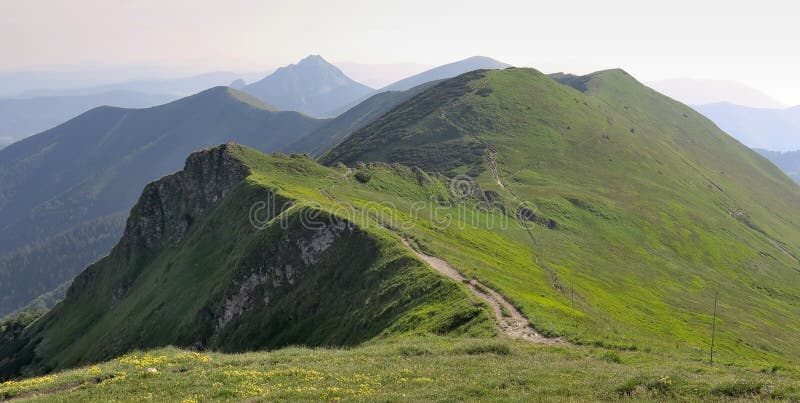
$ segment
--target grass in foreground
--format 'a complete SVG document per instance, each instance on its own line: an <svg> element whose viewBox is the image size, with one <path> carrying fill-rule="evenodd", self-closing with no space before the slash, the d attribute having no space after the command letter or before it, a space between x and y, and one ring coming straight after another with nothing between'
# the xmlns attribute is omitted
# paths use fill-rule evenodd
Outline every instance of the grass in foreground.
<svg viewBox="0 0 800 403"><path fill-rule="evenodd" d="M668 357L640 352L624 352L588 347L543 347L500 339L455 339L425 337L385 341L350 349L324 349L288 348L275 351L240 354L196 353L170 348L132 353L105 363L45 376L0 384L0 399L26 398L35 401L182 401L186 402L236 400L362 400L379 401L402 400L419 401L442 400L574 400L589 401L622 399L707 401L711 400L772 399L796 401L800 398L800 376L796 369L727 367L698 362L673 360Z"/></svg>

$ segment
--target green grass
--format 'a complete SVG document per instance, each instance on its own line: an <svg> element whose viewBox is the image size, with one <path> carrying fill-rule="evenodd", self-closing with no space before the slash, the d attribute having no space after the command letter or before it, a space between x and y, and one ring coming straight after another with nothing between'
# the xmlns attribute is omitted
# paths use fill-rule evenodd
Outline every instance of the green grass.
<svg viewBox="0 0 800 403"><path fill-rule="evenodd" d="M323 166L303 156L267 155L232 145L229 151L250 169L250 175L232 194L194 220L182 241L157 250L121 252L78 278L78 292L23 333L24 349L12 344L3 350L31 363L28 374L107 359L133 349L193 345L230 352L302 344L316 346L360 346L350 350L287 350L270 353L273 358L307 353L359 358L358 352L411 360L422 368L446 361L436 378L443 384L422 386L410 397L466 399L545 396L590 400L620 398L705 400L762 396L795 398L800 336L799 266L772 244L777 240L799 256L800 188L762 158L737 143L687 107L656 94L618 70L580 78L583 93L528 68L470 74L421 94L355 135L322 159L334 166ZM328 217L354 224L354 234L340 241L298 283L268 295L276 303L256 303L227 330L213 329L224 302L259 263L277 257L279 263L297 265L298 251L286 247L310 235L297 221L307 216ZM400 235L509 299L542 334L562 337L578 347L536 348L494 338L488 309L460 285L435 274L400 244ZM274 214L263 232L254 230L247 219L250 206L271 196L290 204ZM451 194L448 174L473 174L479 187L463 201ZM373 367L335 362L351 376L367 368L387 386L393 365L388 357ZM714 294L719 291L714 367L707 366ZM535 215L524 228L514 223L518 199ZM120 304L113 304L113 291L126 283L132 287ZM491 175L490 156L496 163L504 188ZM446 343L430 335L464 336ZM321 398L319 389L295 397ZM505 375L527 374L521 384ZM391 389L379 397L398 398ZM359 164L360 159L385 162ZM277 227L284 218L290 227ZM353 167L333 163L340 159Z"/></svg>
<svg viewBox="0 0 800 403"><path fill-rule="evenodd" d="M322 163L357 165L359 161L397 162L449 175L468 173L475 177L482 190L496 192L507 211L515 211L517 199L530 203L540 222L556 221L556 229L534 224L530 233L518 227L488 230L485 224L443 228L420 218L409 232L421 247L500 292L519 307L541 332L560 335L576 343L675 353L689 358L707 355L711 337L711 317L716 291L720 296L717 324L718 359L727 363L781 361L796 365L800 356L800 299L795 292L800 286L800 266L773 244L781 241L794 256L800 251L800 188L766 160L726 135L698 113L645 87L618 69L580 77L555 77L570 85L563 85L530 68L470 73L442 84L406 102L381 119L359 131L322 157ZM497 185L486 156L493 155L505 189ZM462 220L471 223L478 217L467 211Z"/></svg>
<svg viewBox="0 0 800 403"><path fill-rule="evenodd" d="M228 146L231 153L247 163L252 174L218 203L199 214L189 210L184 190L199 188L201 183L218 180L190 170L161 182L157 196L147 190L131 214L125 236L108 257L89 267L73 283L65 300L15 339L0 346L0 374L6 377L36 374L107 359L134 349L174 345L218 349L227 353L295 344L347 346L400 334L435 334L489 336L496 334L488 308L462 286L434 273L397 241L396 235L366 217L336 216L337 210L319 186L335 183L340 174L301 156L276 155L271 157L237 146ZM344 227L312 262L305 261L300 247L314 243L318 232L307 226L309 217L331 227L352 222L353 228ZM250 221L251 206L260 201L274 203L266 226L257 229ZM160 230L140 225L160 220L153 213L168 210ZM343 186L365 188L358 180L347 177ZM230 306L242 306L221 325ZM373 185L379 184L381 174L376 172Z"/></svg>
<svg viewBox="0 0 800 403"><path fill-rule="evenodd" d="M0 384L0 397L24 396L33 401L221 401L225 400L272 401L278 400L455 401L493 400L497 401L603 401L623 398L640 401L726 401L730 398L800 400L797 372L762 373L756 368L712 366L702 362L669 360L662 356L639 352L614 352L599 348L538 347L524 342L464 338L414 337L387 340L349 349L335 349L292 347L275 351L238 354L197 353L171 348L131 353L111 361L41 377ZM621 355L624 365L603 358L609 353ZM148 373L146 368L155 368L158 373Z"/></svg>

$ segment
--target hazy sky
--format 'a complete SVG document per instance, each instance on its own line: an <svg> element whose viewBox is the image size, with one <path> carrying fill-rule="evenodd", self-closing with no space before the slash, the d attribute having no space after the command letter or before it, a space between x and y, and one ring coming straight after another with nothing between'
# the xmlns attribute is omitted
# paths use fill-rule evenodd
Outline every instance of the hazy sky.
<svg viewBox="0 0 800 403"><path fill-rule="evenodd" d="M800 7L790 2L759 1L755 2L683 0L657 2L639 1L436 1L432 0L380 1L333 0L326 1L210 0L0 0L0 70L8 71L47 67L57 69L120 66L161 66L186 71L222 70L255 71L292 63L309 54L320 54L330 61L383 64L390 63L441 64L474 55L485 55L519 66L531 66L547 72L562 71L580 73L620 66L644 81L675 77L733 79L757 88L788 104L800 104L800 53L798 49Z"/></svg>

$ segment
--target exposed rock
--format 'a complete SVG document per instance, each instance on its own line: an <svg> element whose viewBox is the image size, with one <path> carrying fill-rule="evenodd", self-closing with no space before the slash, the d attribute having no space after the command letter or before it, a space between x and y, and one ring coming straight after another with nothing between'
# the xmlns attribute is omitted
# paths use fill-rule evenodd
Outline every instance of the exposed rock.
<svg viewBox="0 0 800 403"><path fill-rule="evenodd" d="M558 224L555 220L537 215L534 211L524 206L520 206L517 210L517 216L519 220L534 222L542 225L549 229L558 229Z"/></svg>
<svg viewBox="0 0 800 403"><path fill-rule="evenodd" d="M249 168L230 153L231 147L239 147L234 144L224 144L193 153L187 158L184 169L147 185L129 217L122 238L110 254L121 256L129 255L133 250L151 250L177 244L181 241L193 223L203 212L217 204L222 198L233 190L249 173ZM99 275L95 266L91 266L76 277L67 293L67 298L84 289ZM115 285L111 302L112 307L124 297L132 279L128 279L126 283Z"/></svg>
<svg viewBox="0 0 800 403"><path fill-rule="evenodd" d="M284 288L293 286L308 270L312 268L332 245L343 236L352 232L353 228L348 222L334 217L319 221L314 228L303 227L301 231L286 231L278 242L256 259L256 264L244 270L245 278L236 284L235 291L223 302L217 321L217 330L221 329L241 314L259 304L269 305L274 293Z"/></svg>
<svg viewBox="0 0 800 403"><path fill-rule="evenodd" d="M183 170L171 175L166 176L146 186L128 221L122 241L122 245L153 248L176 244L181 241L195 219L210 207L215 205L249 174L249 170L244 164L229 153L230 144L226 144L193 153L187 159Z"/></svg>

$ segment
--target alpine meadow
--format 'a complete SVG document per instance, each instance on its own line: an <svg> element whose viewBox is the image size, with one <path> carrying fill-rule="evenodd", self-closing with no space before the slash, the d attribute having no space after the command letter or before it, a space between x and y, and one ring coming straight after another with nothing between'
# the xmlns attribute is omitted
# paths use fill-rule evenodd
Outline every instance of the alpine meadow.
<svg viewBox="0 0 800 403"><path fill-rule="evenodd" d="M81 0L70 9L11 1L5 28L39 32L18 43L0 41L0 50L17 59L0 65L0 127L49 128L39 133L0 132L11 143L0 150L0 401L412 401L800 401L800 186L795 180L798 151L785 101L793 95L769 83L784 74L776 48L740 41L736 53L725 53L740 33L727 24L728 12L754 24L795 31L756 5L733 6L725 13L681 3L678 11L624 1L550 6L501 1L492 12L472 3L391 5L348 0L337 6L315 1L311 9L243 0L227 9L204 1L179 12L174 2L143 2L134 6ZM686 21L680 47L662 37L673 13L706 21L728 39L716 38ZM32 18L50 9L105 18L56 33L52 17ZM630 15L647 22L638 34L613 24ZM647 81L688 85L665 95L647 85ZM701 42L720 41L715 54L686 39L691 34ZM554 32L552 23L574 21L575 32ZM76 50L68 56L54 46L61 38ZM771 36L754 34L763 43L795 35ZM470 55L496 51L502 59ZM721 60L737 61L735 67L720 67ZM219 65L245 73L207 69Z"/></svg>

